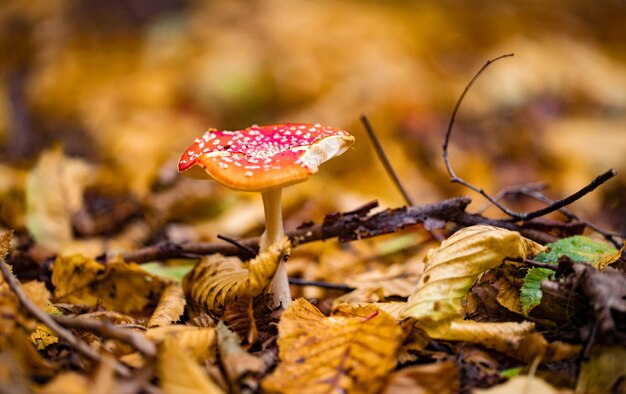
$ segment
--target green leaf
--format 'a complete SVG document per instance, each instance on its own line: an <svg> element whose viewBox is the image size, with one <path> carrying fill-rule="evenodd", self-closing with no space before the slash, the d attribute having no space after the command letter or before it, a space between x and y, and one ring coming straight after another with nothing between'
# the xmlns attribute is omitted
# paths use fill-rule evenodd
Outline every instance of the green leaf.
<svg viewBox="0 0 626 394"><path fill-rule="evenodd" d="M172 266L167 266L161 263L156 262L152 263L141 264L141 267L152 274L167 278L172 279L178 282L178 283L182 283L182 278L189 272L193 269L195 263L192 262L188 264Z"/></svg>
<svg viewBox="0 0 626 394"><path fill-rule="evenodd" d="M596 241L585 236L571 236L573 237L564 238L553 243L546 245L550 251L539 254L535 259L539 262L557 265L558 259L562 256L566 256L575 261L596 266L614 255L618 252L615 248L605 243ZM541 283L544 280L549 279L553 271L548 269L540 268L531 268L526 275L520 293L523 313L527 315L533 308L540 304L542 298Z"/></svg>
<svg viewBox="0 0 626 394"><path fill-rule="evenodd" d="M502 377L509 379L520 375L522 371L522 367L515 367L517 368L512 368L504 370L499 373Z"/></svg>

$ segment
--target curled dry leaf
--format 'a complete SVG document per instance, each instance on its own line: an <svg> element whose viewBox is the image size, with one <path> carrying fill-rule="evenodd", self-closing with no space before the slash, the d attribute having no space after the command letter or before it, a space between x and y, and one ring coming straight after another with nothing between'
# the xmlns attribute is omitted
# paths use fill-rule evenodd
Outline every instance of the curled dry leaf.
<svg viewBox="0 0 626 394"><path fill-rule="evenodd" d="M79 255L57 257L52 267L52 283L55 287L54 297L56 301L94 306L100 304L106 308L126 313L143 310L150 303L156 302L155 298L160 294L168 283L158 276L150 274L134 263L127 263L121 260L108 262L105 266L92 259Z"/></svg>
<svg viewBox="0 0 626 394"><path fill-rule="evenodd" d="M465 311L462 302L467 293L485 271L498 266L506 259L521 259L538 254L545 249L542 246L522 236L517 232L491 226L479 225L462 229L443 242L439 247L430 251L425 261L426 265L424 272L414 292L409 299L406 308L403 313L403 317L410 317L425 321L437 322L462 317Z"/></svg>
<svg viewBox="0 0 626 394"><path fill-rule="evenodd" d="M370 393L377 392L383 383L384 378L396 365L396 354L403 339L403 332L395 319L374 306L362 306L344 305L334 311L333 315L326 317L316 308L304 299L297 299L283 314L278 325L279 336L278 340L280 363L275 371L262 382L262 388L269 392L292 393L300 393L304 387L310 392L349 392Z"/></svg>
<svg viewBox="0 0 626 394"><path fill-rule="evenodd" d="M226 305L222 318L226 325L238 335L246 340L247 344L251 345L255 343L258 336L258 332L255 317L254 318L253 300L251 296L244 296L233 303Z"/></svg>
<svg viewBox="0 0 626 394"><path fill-rule="evenodd" d="M169 325L174 322L177 322L184 312L184 310L186 303L182 289L178 283L171 283L164 289L159 300L159 302L154 312L146 324L146 326L150 328Z"/></svg>
<svg viewBox="0 0 626 394"><path fill-rule="evenodd" d="M497 299L498 303L513 312L521 314L522 312L522 303L520 298L519 289L512 283L508 281L504 281L501 285L497 295Z"/></svg>
<svg viewBox="0 0 626 394"><path fill-rule="evenodd" d="M209 376L201 367L196 360L185 348L180 346L177 339L173 338L166 338L159 348L157 367L160 384L164 394L219 394L224 392Z"/></svg>
<svg viewBox="0 0 626 394"><path fill-rule="evenodd" d="M254 259L242 264L239 259L220 255L215 255L204 258L183 280L183 286L186 297L193 306L204 308L211 313L218 314L223 313L225 305L245 296L256 297L262 294L269 285L277 267L278 262L282 261L288 253L290 245L289 239L284 237Z"/></svg>

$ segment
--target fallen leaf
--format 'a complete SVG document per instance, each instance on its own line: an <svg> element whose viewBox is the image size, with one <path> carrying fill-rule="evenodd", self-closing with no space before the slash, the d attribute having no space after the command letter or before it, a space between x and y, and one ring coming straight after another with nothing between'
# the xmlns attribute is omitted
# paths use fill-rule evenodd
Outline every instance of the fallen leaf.
<svg viewBox="0 0 626 394"><path fill-rule="evenodd" d="M239 337L221 321L216 328L218 339L219 355L228 380L233 391L237 391L240 387L245 386L252 390L256 390L259 382L253 377L266 368L262 360L250 354L241 347Z"/></svg>
<svg viewBox="0 0 626 394"><path fill-rule="evenodd" d="M459 317L463 317L465 310L462 304L462 300L470 289L484 272L501 264L504 259L518 259L537 254L544 250L542 246L530 240L523 237L517 232L490 226L479 225L462 229L443 242L438 248L433 249L428 253L425 270L414 292L409 299L402 316L415 318L419 320L438 322Z"/></svg>
<svg viewBox="0 0 626 394"><path fill-rule="evenodd" d="M54 251L59 251L66 244L73 240L71 217L83 206L83 192L94 170L83 160L66 157L60 148L55 148L42 153L37 163L27 177L26 190L26 204L27 208L26 219L27 227L37 243Z"/></svg>
<svg viewBox="0 0 626 394"><path fill-rule="evenodd" d="M157 367L160 384L164 394L218 394L224 392L209 376L187 350L179 345L177 340L173 338L168 338L163 342L159 348Z"/></svg>
<svg viewBox="0 0 626 394"><path fill-rule="evenodd" d="M38 350L44 350L48 346L58 343L58 336L47 326L42 324L38 324L35 329L31 334L30 338L33 343Z"/></svg>
<svg viewBox="0 0 626 394"><path fill-rule="evenodd" d="M459 392L460 382L459 372L454 361L450 360L431 364L410 366L394 372L388 377L386 385L382 392L384 394L401 394L405 393L424 394L436 393L441 394L451 394Z"/></svg>
<svg viewBox="0 0 626 394"><path fill-rule="evenodd" d="M175 343L177 347L184 349L198 361L201 362L208 360L212 360L215 358L216 342L216 332L214 328L204 328L191 326L171 325L172 326L157 327L146 330L145 334L147 338L155 342L160 343L171 340Z"/></svg>
<svg viewBox="0 0 626 394"><path fill-rule="evenodd" d="M262 386L266 391L285 393L300 393L304 387L311 392L324 392L335 391L369 393L377 392L383 384L383 378L396 366L396 354L403 339L403 332L394 318L373 306L360 306L344 305L336 309L331 317L326 317L316 308L304 299L296 299L283 314L278 325L279 336L278 341L280 362L276 370L262 381Z"/></svg>
<svg viewBox="0 0 626 394"><path fill-rule="evenodd" d="M254 315L253 300L250 296L244 296L233 303L226 305L222 319L230 329L246 340L247 344L250 346L256 342L258 335L258 331Z"/></svg>
<svg viewBox="0 0 626 394"><path fill-rule="evenodd" d="M52 283L55 288L54 296L56 301L89 305L94 306L101 304L105 308L126 313L143 310L147 305L155 300L162 292L166 284L164 280L143 270L139 265L119 260L101 264L92 259L79 255L59 256L52 265Z"/></svg>
<svg viewBox="0 0 626 394"><path fill-rule="evenodd" d="M497 301L503 306L513 312L521 314L522 312L522 303L520 297L519 290L511 282L507 281L503 281L498 292L497 297Z"/></svg>
<svg viewBox="0 0 626 394"><path fill-rule="evenodd" d="M146 326L150 328L168 325L179 320L183 313L186 303L182 289L179 284L173 283L166 286L162 293L157 306L154 312L146 324Z"/></svg>
<svg viewBox="0 0 626 394"><path fill-rule="evenodd" d="M576 389L576 393L621 393L626 392L626 348L619 346L600 346L594 348L591 352L587 361L583 362L581 368Z"/></svg>
<svg viewBox="0 0 626 394"><path fill-rule="evenodd" d="M60 393L69 394L85 394L89 393L89 388L91 383L87 377L76 372L69 371L71 372L61 372L45 385L39 388L35 388L35 392L38 394L56 394Z"/></svg>
<svg viewBox="0 0 626 394"><path fill-rule="evenodd" d="M231 303L244 296L256 297L262 294L269 285L277 267L278 262L282 261L289 250L290 244L288 238L284 237L254 259L242 264L239 259L232 257L225 257L221 255L213 255L205 258L183 279L183 288L188 301L195 307L218 315L222 313L226 304Z"/></svg>
<svg viewBox="0 0 626 394"><path fill-rule="evenodd" d="M515 377L503 384L494 386L488 389L475 389L473 393L480 394L527 394L531 393L552 394L564 394L570 392L569 390L565 391L558 390L539 378L524 375Z"/></svg>
<svg viewBox="0 0 626 394"><path fill-rule="evenodd" d="M418 280L422 273L420 269L402 264L395 264L383 270L378 269L353 276L346 279L345 282L347 285L356 289L367 288L382 288L384 298L395 296L408 297L412 293Z"/></svg>

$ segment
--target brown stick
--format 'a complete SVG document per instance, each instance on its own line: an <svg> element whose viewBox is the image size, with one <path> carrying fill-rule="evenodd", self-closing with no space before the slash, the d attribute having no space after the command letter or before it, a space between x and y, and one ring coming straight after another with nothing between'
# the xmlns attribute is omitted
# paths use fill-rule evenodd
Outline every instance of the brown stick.
<svg viewBox="0 0 626 394"><path fill-rule="evenodd" d="M52 317L58 323L67 328L71 328L90 331L105 337L119 340L128 344L147 356L155 358L157 350L155 345L140 334L136 332L116 326L107 320L102 320L82 318L75 316L70 316L63 315Z"/></svg>
<svg viewBox="0 0 626 394"><path fill-rule="evenodd" d="M414 205L413 201L404 187L392 166L375 132L367 116L365 115L361 115L360 119L373 145L378 158L384 167L386 172L402 195L406 204L410 206Z"/></svg>
<svg viewBox="0 0 626 394"><path fill-rule="evenodd" d="M514 56L512 54L506 54L487 61L474 76L467 85L457 101L453 110L442 147L442 154L444 162L452 183L458 183L480 194L495 206L508 215L516 221L524 221L543 216L560 209L578 200L594 190L617 174L616 169L611 169L598 176L585 186L575 193L563 199L554 201L544 208L529 212L516 212L500 204L498 200L492 197L481 188L477 187L461 178L456 175L449 161L448 150L449 143L456 116L465 97L471 87L481 74L493 63L501 59Z"/></svg>
<svg viewBox="0 0 626 394"><path fill-rule="evenodd" d="M542 243L554 242L557 238L538 230L528 229L507 220L499 220L486 218L480 215L466 213L465 209L472 199L465 197L457 197L432 204L391 209L374 214L367 213L373 207L370 203L366 208L349 212L327 215L322 223L308 223L295 230L286 232L295 245L332 238L337 238L342 242L362 239L395 232L405 227L432 221L452 222L464 227L479 224L486 224L517 231L529 238ZM221 242L175 244L170 242L166 242L121 254L124 260L138 263L175 258L199 258L200 256L218 253L225 255L240 255L241 247ZM254 237L237 241L237 243L253 250L258 251L258 238Z"/></svg>
<svg viewBox="0 0 626 394"><path fill-rule="evenodd" d="M98 363L102 361L102 356L79 339L68 330L60 325L47 314L41 310L30 301L24 292L19 282L11 272L8 266L2 257L0 257L0 270L6 282L13 291L24 308L34 317L39 321L47 326L74 349L89 359ZM116 360L115 365L116 372L125 377L129 377L131 374L129 369Z"/></svg>

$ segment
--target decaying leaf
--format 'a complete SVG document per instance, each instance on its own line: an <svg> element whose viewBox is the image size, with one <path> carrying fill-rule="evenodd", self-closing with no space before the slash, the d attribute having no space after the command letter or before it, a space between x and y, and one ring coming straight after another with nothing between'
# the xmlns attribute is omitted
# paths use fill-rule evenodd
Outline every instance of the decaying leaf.
<svg viewBox="0 0 626 394"><path fill-rule="evenodd" d="M10 244L13 237L13 230L3 232L0 236L0 257L5 258L8 253L10 248ZM4 281L3 277L0 281L0 283Z"/></svg>
<svg viewBox="0 0 626 394"><path fill-rule="evenodd" d="M296 299L283 314L278 326L279 336L278 340L280 363L276 370L262 382L263 388L269 392L300 393L305 386L309 392L331 392L335 391L369 393L377 392L381 386L383 378L396 365L396 353L403 339L402 330L394 318L373 306L360 306L344 305L335 310L330 317L326 317L316 308L304 299Z"/></svg>
<svg viewBox="0 0 626 394"><path fill-rule="evenodd" d="M601 346L593 349L590 354L589 359L582 364L580 373L576 389L576 393L620 393L626 392L626 348L618 346Z"/></svg>
<svg viewBox="0 0 626 394"><path fill-rule="evenodd" d="M38 324L35 329L31 334L30 338L38 350L43 350L48 346L53 344L58 343L58 336L48 327L42 324Z"/></svg>
<svg viewBox="0 0 626 394"><path fill-rule="evenodd" d="M226 304L233 302L244 296L257 297L267 288L274 274L278 264L289 251L290 244L288 238L284 237L254 259L243 264L237 258L214 255L205 258L183 279L183 287L187 298L191 304L216 314L221 314Z"/></svg>
<svg viewBox="0 0 626 394"><path fill-rule="evenodd" d="M497 295L497 301L503 306L513 312L522 314L522 304L520 299L519 290L513 284L508 281L504 281L501 285Z"/></svg>
<svg viewBox="0 0 626 394"><path fill-rule="evenodd" d="M108 309L119 311L125 313L142 310L151 302L155 302L167 283L162 278L148 273L136 264L122 261L111 261L106 264L101 264L92 259L79 255L57 257L52 267L52 283L55 287L55 301L90 305L94 306L100 304Z"/></svg>
<svg viewBox="0 0 626 394"><path fill-rule="evenodd" d="M173 283L168 285L163 291L154 312L146 324L146 326L150 328L168 325L179 320L180 316L184 313L184 309L186 302L182 289L179 284Z"/></svg>
<svg viewBox="0 0 626 394"><path fill-rule="evenodd" d="M402 316L437 322L444 320L462 317L464 313L462 301L469 290L486 270L499 266L506 259L517 259L538 254L544 250L542 246L522 236L517 232L490 226L480 225L462 229L443 242L439 247L432 250L427 254L425 270L414 292L409 299Z"/></svg>
<svg viewBox="0 0 626 394"><path fill-rule="evenodd" d="M233 303L226 305L222 319L229 328L246 341L249 346L255 343L258 336L258 332L254 314L252 297L248 296L244 296Z"/></svg>
<svg viewBox="0 0 626 394"><path fill-rule="evenodd" d="M412 292L422 272L414 267L403 264L395 264L384 270L378 270L370 271L347 278L345 282L347 285L357 289L366 288L382 288L384 298L393 296L408 297Z"/></svg>
<svg viewBox="0 0 626 394"><path fill-rule="evenodd" d="M525 362L530 362L539 356L544 361L556 361L574 357L580 350L580 346L574 346L559 342L549 344L542 335L536 332L534 324L529 322L482 323L471 321L458 320L447 323L442 323L437 326L428 326L422 327L430 337L436 339L470 342L480 344L488 348L493 349Z"/></svg>
<svg viewBox="0 0 626 394"><path fill-rule="evenodd" d="M214 360L216 347L216 332L214 328L205 328L190 326L173 325L148 329L145 334L147 338L155 342L160 343L170 340L176 343L177 347L184 349L198 361Z"/></svg>
<svg viewBox="0 0 626 394"><path fill-rule="evenodd" d="M179 345L178 341L172 338L165 339L159 349L157 364L158 374L160 382L160 386L164 394L218 394L224 392L209 376L187 350Z"/></svg>
<svg viewBox="0 0 626 394"><path fill-rule="evenodd" d="M73 240L71 218L83 205L83 193L93 169L83 160L65 157L61 149L56 147L43 153L27 178L26 193L26 201L27 207L26 220L28 229L38 243L52 250L58 251Z"/></svg>
<svg viewBox="0 0 626 394"><path fill-rule="evenodd" d="M494 386L488 389L476 389L473 393L480 394L526 394L530 393L553 394L564 394L569 391L561 391L553 387L543 380L539 378L524 375L515 377L503 384Z"/></svg>
<svg viewBox="0 0 626 394"><path fill-rule="evenodd" d="M553 243L547 244L548 251L542 253L536 256L535 260L540 262L554 265L558 265L558 259L562 256L566 256L574 261L589 264L599 269L604 270L609 265L614 262L620 257L621 253L610 245L605 243L594 240L585 236L573 236L561 239ZM541 282L550 278L554 275L554 271L549 269L541 268L530 268L527 273L520 291L520 297L522 305L522 310L524 314L528 314L535 307L540 304L543 294L541 288Z"/></svg>
<svg viewBox="0 0 626 394"><path fill-rule="evenodd" d="M423 394L437 393L440 394L450 394L457 393L460 387L459 380L459 372L454 361L450 360L431 364L410 366L393 373L388 377L386 386L383 391L384 394L402 394L406 393Z"/></svg>
<svg viewBox="0 0 626 394"><path fill-rule="evenodd" d="M256 389L257 381L253 377L264 369L264 364L262 360L252 355L243 349L240 345L240 340L236 333L230 330L224 323L220 322L216 328L218 339L219 355L227 377L233 391L237 391L242 385L247 386L251 389Z"/></svg>
<svg viewBox="0 0 626 394"><path fill-rule="evenodd" d="M335 307L344 304L367 304L378 303L384 299L384 290L379 287L363 287L342 295L338 297L333 300L333 307Z"/></svg>

